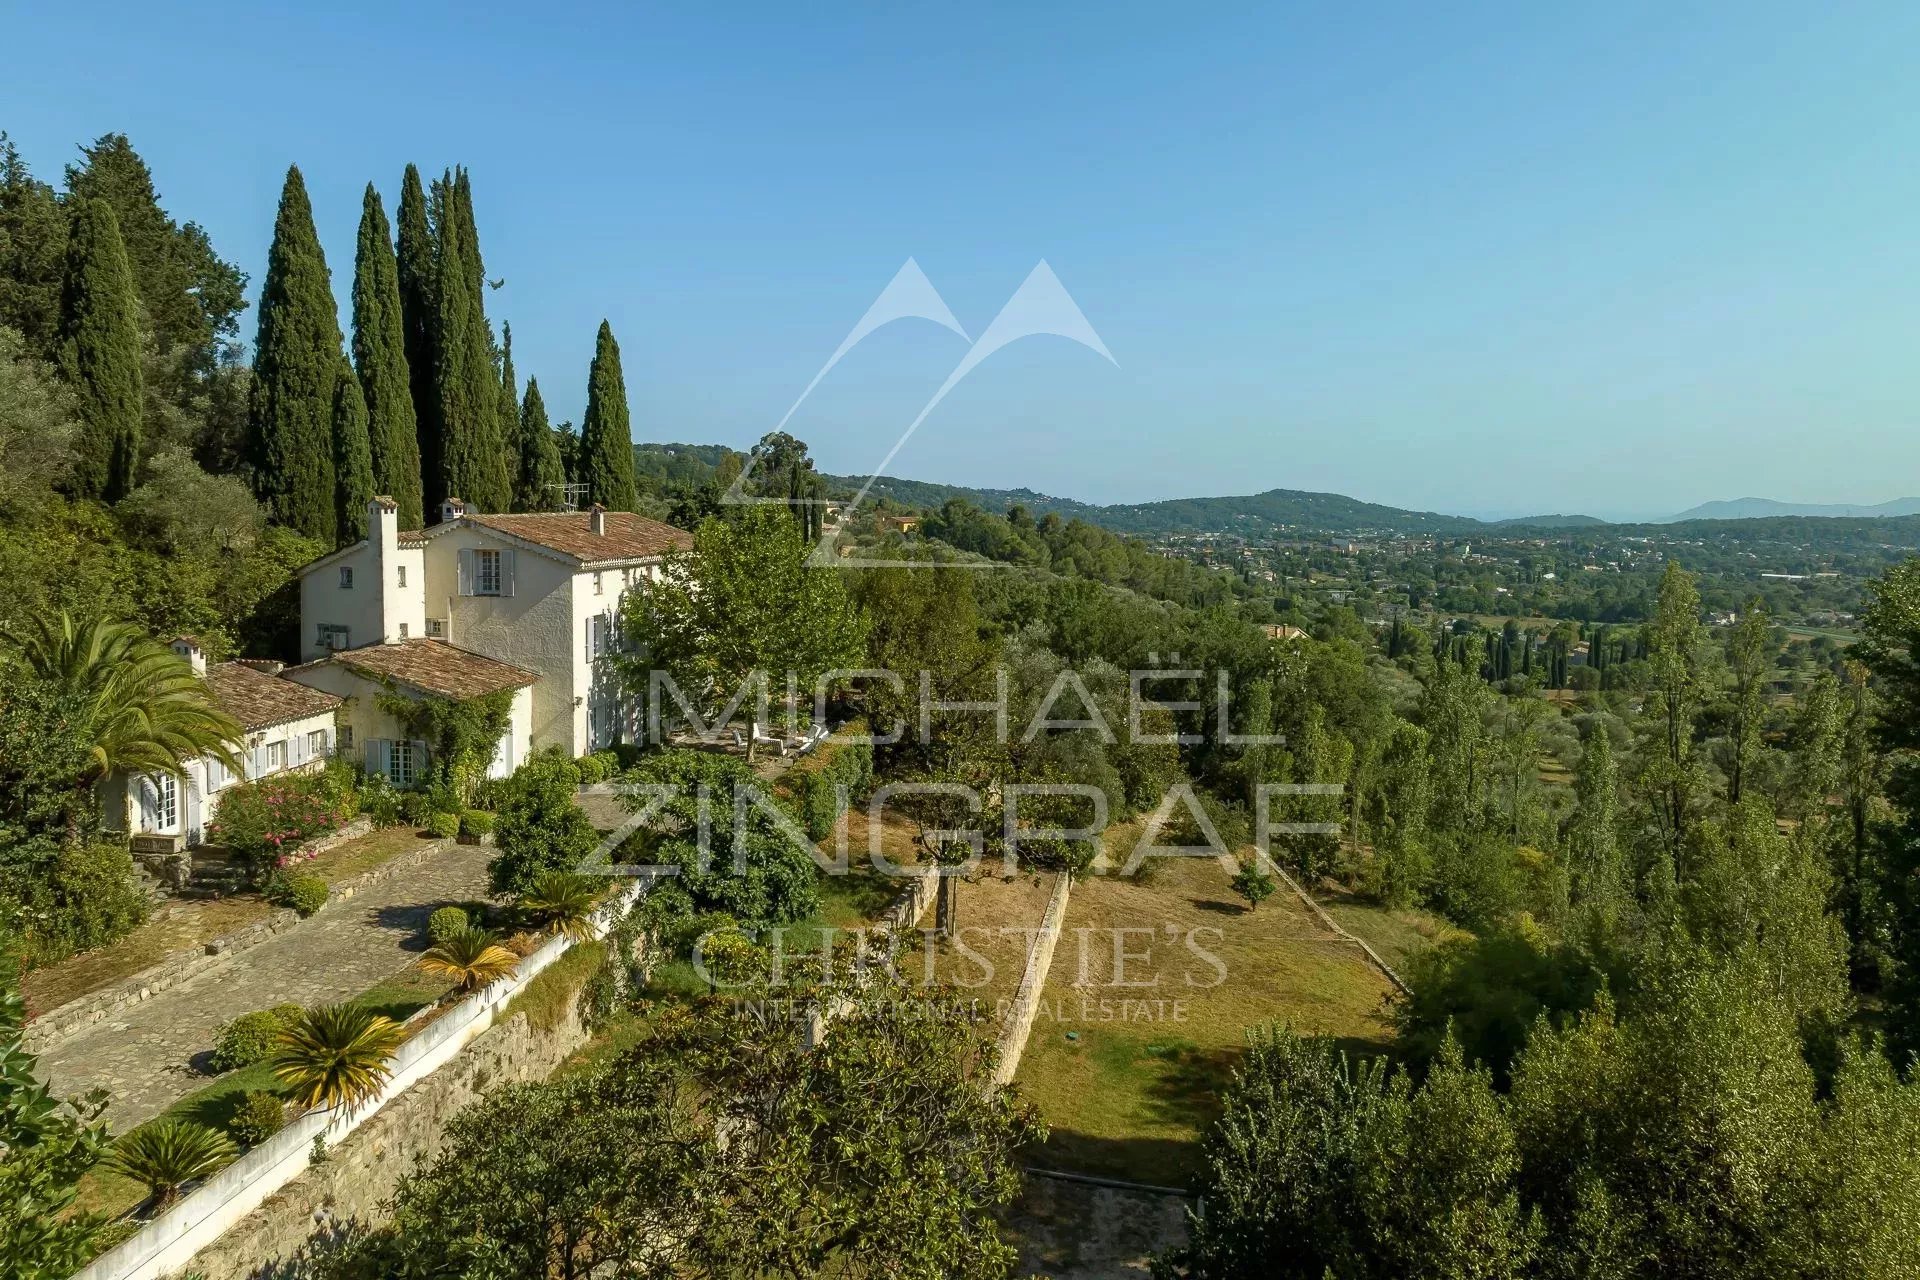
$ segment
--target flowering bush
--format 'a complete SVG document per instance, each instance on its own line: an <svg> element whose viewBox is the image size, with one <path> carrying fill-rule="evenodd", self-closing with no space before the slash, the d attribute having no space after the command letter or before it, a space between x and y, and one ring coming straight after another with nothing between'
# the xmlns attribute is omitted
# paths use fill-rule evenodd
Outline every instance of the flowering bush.
<svg viewBox="0 0 1920 1280"><path fill-rule="evenodd" d="M269 778L258 782L234 784L222 794L217 816L208 826L209 842L225 847L233 858L257 870L280 869L304 859L295 852L302 842L340 827L352 816L351 798L326 785L325 775L299 775Z"/></svg>

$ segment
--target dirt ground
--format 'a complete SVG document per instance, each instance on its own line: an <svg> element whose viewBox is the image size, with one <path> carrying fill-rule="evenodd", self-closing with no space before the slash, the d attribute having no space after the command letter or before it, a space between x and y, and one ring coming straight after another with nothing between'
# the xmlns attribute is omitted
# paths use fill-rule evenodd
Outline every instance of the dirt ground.
<svg viewBox="0 0 1920 1280"><path fill-rule="evenodd" d="M1005 1220L1008 1235L1021 1252L1014 1274L1043 1276L1053 1280L1141 1280L1149 1274L1151 1254L1177 1245L1186 1238L1185 1211L1190 1202L1185 1197L1118 1190L1029 1175L1023 1197L1012 1207Z"/></svg>

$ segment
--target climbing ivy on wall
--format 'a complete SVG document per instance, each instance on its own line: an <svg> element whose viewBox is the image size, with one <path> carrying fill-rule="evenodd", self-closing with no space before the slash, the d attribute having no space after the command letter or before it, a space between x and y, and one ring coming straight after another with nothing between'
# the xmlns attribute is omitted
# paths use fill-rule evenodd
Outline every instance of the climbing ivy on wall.
<svg viewBox="0 0 1920 1280"><path fill-rule="evenodd" d="M463 805L469 803L479 782L483 777L509 724L514 690L501 690L469 699L413 698L400 693L390 684L377 701L378 708L396 719L411 738L427 743L431 759L429 770L432 781L449 786Z"/></svg>

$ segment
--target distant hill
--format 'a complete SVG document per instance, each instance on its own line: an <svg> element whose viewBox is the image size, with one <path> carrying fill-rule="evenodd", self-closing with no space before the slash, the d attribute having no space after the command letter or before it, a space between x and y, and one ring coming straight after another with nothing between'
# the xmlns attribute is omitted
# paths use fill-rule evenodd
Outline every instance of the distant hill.
<svg viewBox="0 0 1920 1280"><path fill-rule="evenodd" d="M1492 527L1503 529L1521 528L1536 529L1563 529L1607 526L1611 522L1585 514L1554 514L1550 515L1513 518L1493 522Z"/></svg>
<svg viewBox="0 0 1920 1280"><path fill-rule="evenodd" d="M1750 519L1787 516L1861 518L1894 517L1920 514L1920 497L1901 498L1874 505L1818 504L1799 504L1754 497L1730 500L1711 501L1679 513L1660 523L1700 520Z"/></svg>

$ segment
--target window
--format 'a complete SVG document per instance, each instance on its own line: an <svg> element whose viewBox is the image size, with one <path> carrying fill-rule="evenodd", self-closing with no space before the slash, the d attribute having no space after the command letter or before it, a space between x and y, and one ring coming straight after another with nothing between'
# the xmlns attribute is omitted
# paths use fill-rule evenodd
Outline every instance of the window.
<svg viewBox="0 0 1920 1280"><path fill-rule="evenodd" d="M398 629L400 638L407 638L409 634L409 624L405 622L401 622Z"/></svg>
<svg viewBox="0 0 1920 1280"><path fill-rule="evenodd" d="M329 650L343 650L349 647L349 628L343 625L326 623L320 623L317 627L317 642L321 648Z"/></svg>
<svg viewBox="0 0 1920 1280"><path fill-rule="evenodd" d="M427 637L443 638L445 634L445 620L430 618L425 621Z"/></svg>
<svg viewBox="0 0 1920 1280"><path fill-rule="evenodd" d="M349 566L342 566L339 571L339 585L341 589L351 589L353 585L353 569Z"/></svg>
<svg viewBox="0 0 1920 1280"><path fill-rule="evenodd" d="M326 752L326 734L324 730L312 730L307 735L307 749L310 759L324 756Z"/></svg>
<svg viewBox="0 0 1920 1280"><path fill-rule="evenodd" d="M608 650L611 633L611 620L608 615L603 614L590 617L586 620L585 654L587 662L591 663L599 659Z"/></svg>
<svg viewBox="0 0 1920 1280"><path fill-rule="evenodd" d="M407 586L407 575L406 566L403 564L396 566L397 582L397 586L404 588Z"/></svg>
<svg viewBox="0 0 1920 1280"><path fill-rule="evenodd" d="M151 780L153 788L152 829L158 832L169 832L177 823L177 781L172 775L163 774L154 776Z"/></svg>
<svg viewBox="0 0 1920 1280"><path fill-rule="evenodd" d="M404 788L411 787L415 781L415 768L414 749L412 743L403 741L389 741L388 746L388 778L397 787Z"/></svg>
<svg viewBox="0 0 1920 1280"><path fill-rule="evenodd" d="M285 767L287 745L285 739L266 744L264 751L264 768L268 773Z"/></svg>
<svg viewBox="0 0 1920 1280"><path fill-rule="evenodd" d="M597 571L592 574L593 594L598 595L603 594L603 588L602 573Z"/></svg>
<svg viewBox="0 0 1920 1280"><path fill-rule="evenodd" d="M340 751L344 753L351 752L354 747L354 731L351 725L341 725L338 730L338 743Z"/></svg>
<svg viewBox="0 0 1920 1280"><path fill-rule="evenodd" d="M500 551L483 549L474 553L475 580L474 589L475 595L496 596L501 594Z"/></svg>

